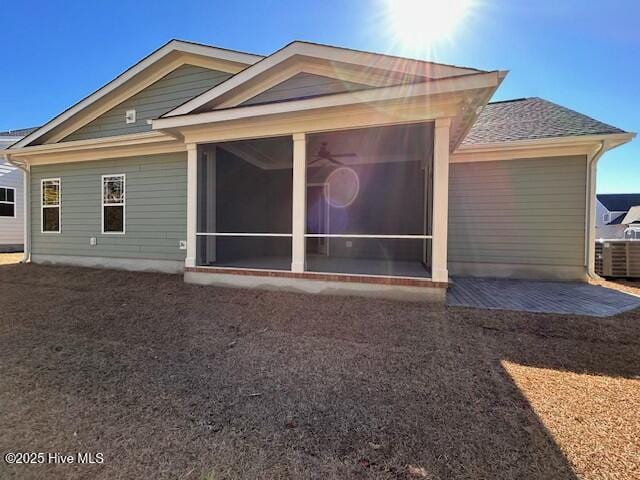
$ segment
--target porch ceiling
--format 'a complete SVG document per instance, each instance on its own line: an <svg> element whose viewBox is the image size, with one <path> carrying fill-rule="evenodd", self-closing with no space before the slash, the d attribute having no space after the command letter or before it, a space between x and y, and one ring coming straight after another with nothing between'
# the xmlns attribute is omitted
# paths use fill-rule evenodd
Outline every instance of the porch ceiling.
<svg viewBox="0 0 640 480"><path fill-rule="evenodd" d="M432 150L433 140L433 124L414 124L325 132L309 135L307 139L307 157L312 159L324 144L334 154L354 153L354 156L338 157L344 165L408 161L423 161ZM281 137L270 138L247 140L212 144L229 152L263 169L292 168L292 143ZM325 162L319 162L316 166L322 167Z"/></svg>

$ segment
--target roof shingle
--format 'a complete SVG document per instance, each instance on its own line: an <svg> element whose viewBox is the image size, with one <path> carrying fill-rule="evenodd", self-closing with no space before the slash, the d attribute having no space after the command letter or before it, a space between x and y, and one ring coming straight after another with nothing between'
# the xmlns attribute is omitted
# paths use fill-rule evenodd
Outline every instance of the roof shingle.
<svg viewBox="0 0 640 480"><path fill-rule="evenodd" d="M631 207L640 205L640 193L629 193L625 194L597 194L597 200L611 212L627 212Z"/></svg>
<svg viewBox="0 0 640 480"><path fill-rule="evenodd" d="M26 128L22 129L10 130L0 132L0 137L21 137L25 136L34 131L38 129L40 127L33 127L31 128Z"/></svg>
<svg viewBox="0 0 640 480"><path fill-rule="evenodd" d="M531 97L491 103L487 104L478 117L475 123L461 145L474 145L532 139L585 135L624 133L624 131L567 108L537 97Z"/></svg>

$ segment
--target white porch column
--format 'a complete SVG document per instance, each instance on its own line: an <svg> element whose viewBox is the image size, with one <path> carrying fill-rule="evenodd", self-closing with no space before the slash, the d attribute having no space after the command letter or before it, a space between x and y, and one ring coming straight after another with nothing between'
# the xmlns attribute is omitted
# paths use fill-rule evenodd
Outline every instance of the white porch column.
<svg viewBox="0 0 640 480"><path fill-rule="evenodd" d="M306 211L306 135L303 133L293 134L293 188L292 211L292 261L291 270L294 272L303 272L305 269L305 253Z"/></svg>
<svg viewBox="0 0 640 480"><path fill-rule="evenodd" d="M448 206L449 184L449 144L451 120L447 118L440 118L435 121L434 145L433 185L432 246L432 280L440 282L448 282L447 248L448 236Z"/></svg>
<svg viewBox="0 0 640 480"><path fill-rule="evenodd" d="M187 145L187 236L186 240L187 246L187 252L185 262L185 267L194 267L196 264L196 243L197 221L197 175L198 153L197 144L191 143Z"/></svg>

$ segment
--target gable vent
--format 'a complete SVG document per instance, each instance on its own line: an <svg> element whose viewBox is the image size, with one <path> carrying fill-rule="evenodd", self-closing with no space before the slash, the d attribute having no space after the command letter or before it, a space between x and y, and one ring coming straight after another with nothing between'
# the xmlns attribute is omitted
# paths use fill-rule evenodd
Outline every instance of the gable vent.
<svg viewBox="0 0 640 480"><path fill-rule="evenodd" d="M125 114L125 120L126 124L132 124L136 122L136 110L134 109L130 109L132 110L127 110Z"/></svg>

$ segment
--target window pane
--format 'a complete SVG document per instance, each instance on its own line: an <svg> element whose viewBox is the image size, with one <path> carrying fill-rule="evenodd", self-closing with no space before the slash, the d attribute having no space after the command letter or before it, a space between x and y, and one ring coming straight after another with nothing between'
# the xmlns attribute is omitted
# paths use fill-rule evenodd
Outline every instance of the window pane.
<svg viewBox="0 0 640 480"><path fill-rule="evenodd" d="M0 203L0 217L12 217L14 216L15 208L15 204Z"/></svg>
<svg viewBox="0 0 640 480"><path fill-rule="evenodd" d="M103 203L107 204L120 203L124 203L124 178L115 176L113 177L105 177L103 181Z"/></svg>
<svg viewBox="0 0 640 480"><path fill-rule="evenodd" d="M0 201L6 201L6 195L7 189L5 188L0 188Z"/></svg>
<svg viewBox="0 0 640 480"><path fill-rule="evenodd" d="M6 201L13 202L15 202L15 191L12 189L6 189Z"/></svg>
<svg viewBox="0 0 640 480"><path fill-rule="evenodd" d="M200 161L199 169L199 232L248 233L291 233L293 161L291 137L231 142L205 146L211 154Z"/></svg>
<svg viewBox="0 0 640 480"><path fill-rule="evenodd" d="M43 231L48 232L59 232L59 207L50 207L42 209L43 221Z"/></svg>
<svg viewBox="0 0 640 480"><path fill-rule="evenodd" d="M308 136L307 174L307 233L316 234L423 235L429 232L427 211L424 205L428 203L428 186L431 182L428 161L430 157L429 142L432 126L418 124L321 133Z"/></svg>
<svg viewBox="0 0 640 480"><path fill-rule="evenodd" d="M124 206L104 206L104 232L124 232Z"/></svg>
<svg viewBox="0 0 640 480"><path fill-rule="evenodd" d="M43 182L43 186L42 193L43 196L42 201L43 205L59 205L59 188L60 186L59 181L55 180L56 181L47 181Z"/></svg>

